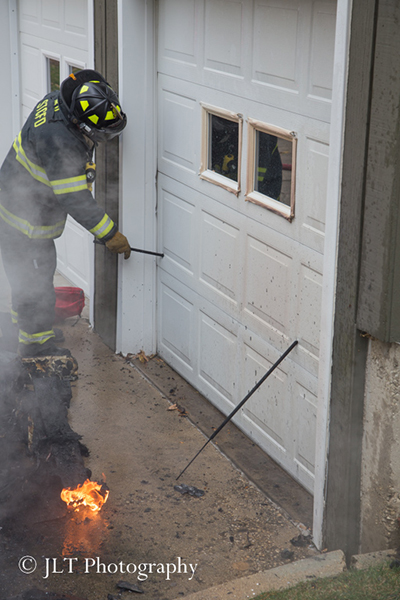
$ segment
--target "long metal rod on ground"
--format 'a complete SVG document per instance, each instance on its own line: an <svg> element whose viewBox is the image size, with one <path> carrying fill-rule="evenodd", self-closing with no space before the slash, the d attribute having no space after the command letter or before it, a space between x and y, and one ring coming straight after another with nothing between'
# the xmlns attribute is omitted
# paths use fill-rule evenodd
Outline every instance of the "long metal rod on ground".
<svg viewBox="0 0 400 600"><path fill-rule="evenodd" d="M280 357L264 375L255 385L229 415L225 419L222 423L210 437L178 476L176 479L177 481L181 476L203 450L212 439L214 439L216 436L253 394L264 382L269 376L276 368L286 357L293 349L298 343L297 339L290 346Z"/></svg>
<svg viewBox="0 0 400 600"><path fill-rule="evenodd" d="M146 250L137 248L130 247L130 250L134 252L137 252L152 255L157 256L164 257L164 253L160 253L153 251ZM105 244L98 240L94 240L95 245L96 244L99 244L105 246Z"/></svg>

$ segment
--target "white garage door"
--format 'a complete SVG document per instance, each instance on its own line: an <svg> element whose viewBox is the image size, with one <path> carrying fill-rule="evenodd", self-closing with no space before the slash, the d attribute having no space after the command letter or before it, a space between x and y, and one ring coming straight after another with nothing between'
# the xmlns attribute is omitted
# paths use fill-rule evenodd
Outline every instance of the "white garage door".
<svg viewBox="0 0 400 600"><path fill-rule="evenodd" d="M91 59L89 50L90 26L88 0L19 0L18 8L20 44L20 58L22 117L23 123L37 102L48 92L59 87L59 83L75 69L90 66ZM75 285L82 288L89 296L93 255L92 236L72 219L68 218L64 234L57 240L58 270Z"/></svg>
<svg viewBox="0 0 400 600"><path fill-rule="evenodd" d="M158 81L159 122L158 189L159 236L165 255L158 268L158 352L181 374L225 413L229 413L293 340L300 344L240 411L235 422L271 456L312 493L313 489L319 353L319 341L329 128L336 5L333 0L159 0Z"/></svg>

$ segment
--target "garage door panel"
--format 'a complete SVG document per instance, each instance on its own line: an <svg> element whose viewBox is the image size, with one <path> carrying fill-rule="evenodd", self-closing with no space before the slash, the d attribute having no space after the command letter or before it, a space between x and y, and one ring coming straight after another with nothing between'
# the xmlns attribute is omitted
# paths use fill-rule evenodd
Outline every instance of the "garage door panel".
<svg viewBox="0 0 400 600"><path fill-rule="evenodd" d="M320 2L318 1L313 3L312 24L311 49L311 59L309 73L309 87L308 91L309 95L322 100L331 100L332 96L333 66L333 62L331 58L334 52L336 16L335 5L331 2Z"/></svg>
<svg viewBox="0 0 400 600"><path fill-rule="evenodd" d="M258 324L262 323L273 330L273 336L287 335L289 323L289 305L284 299L290 298L293 263L292 258L285 253L267 243L248 236L247 240L245 292L245 313L250 317L255 316L258 320Z"/></svg>
<svg viewBox="0 0 400 600"><path fill-rule="evenodd" d="M206 0L204 55L204 68L227 73L232 76L243 77L243 54L244 50L243 43L243 3L235 0Z"/></svg>
<svg viewBox="0 0 400 600"><path fill-rule="evenodd" d="M230 213L228 223L225 207L212 199L163 175L159 175L159 211L161 227L160 245L163 249L165 256L159 268L165 270L187 286L198 287L205 299L212 303L217 303L224 310L239 318L243 294L242 277L244 257L243 244L243 233L240 229L240 215L234 212Z"/></svg>
<svg viewBox="0 0 400 600"><path fill-rule="evenodd" d="M182 362L192 370L193 352L194 346L193 327L195 316L195 309L192 303L175 289L173 289L163 284L161 290L160 298L162 327L160 333L160 342Z"/></svg>
<svg viewBox="0 0 400 600"><path fill-rule="evenodd" d="M298 337L300 344L300 353L304 366L312 373L316 376L318 375L320 328L321 310L322 286L322 274L305 264L301 264L299 282L298 308L296 321L297 325Z"/></svg>
<svg viewBox="0 0 400 600"><path fill-rule="evenodd" d="M202 213L201 238L200 278L203 283L211 287L216 293L221 294L231 301L237 304L238 289L238 274L240 273L239 256L239 239L240 231L236 228L208 213L203 211Z"/></svg>
<svg viewBox="0 0 400 600"><path fill-rule="evenodd" d="M37 75L42 73L42 64L43 58L42 54L38 48L28 44L21 40L21 61L24 65L24 75L22 89L22 103L27 109L27 117L36 103L43 97L42 78Z"/></svg>
<svg viewBox="0 0 400 600"><path fill-rule="evenodd" d="M200 321L199 328L199 377L211 388L210 392L215 394L221 395L231 403L234 403L237 372L236 371L237 337L234 332L235 326L228 328L202 311L200 311L199 317Z"/></svg>
<svg viewBox="0 0 400 600"><path fill-rule="evenodd" d="M298 1L292 1L279 4L270 2L256 2L254 17L254 64L253 79L261 83L287 90L293 93L299 93L299 84L297 76L299 69L298 61L301 57L297 51L298 42L299 16Z"/></svg>
<svg viewBox="0 0 400 600"><path fill-rule="evenodd" d="M243 415L253 422L266 436L265 444L273 447L281 453L286 455L288 433L287 410L282 404L286 398L290 400L287 393L288 379L287 365L282 368L277 368L264 384L255 392L243 408ZM244 381L247 390L251 389L272 366L273 360L266 357L266 350L261 355L251 346L245 345Z"/></svg>
<svg viewBox="0 0 400 600"><path fill-rule="evenodd" d="M170 61L176 61L182 68L182 63L196 66L197 60L197 48L196 43L197 39L196 30L196 4L195 0L166 0L160 7L159 29L160 27L159 46L160 59L163 57Z"/></svg>
<svg viewBox="0 0 400 600"><path fill-rule="evenodd" d="M239 324L218 307L166 272L161 272L160 277L160 289L158 307L158 350L166 361L208 398L212 398L215 405L223 412L231 411L236 401L239 374L238 363L241 344L239 339L240 333ZM182 335L184 342L180 341Z"/></svg>
<svg viewBox="0 0 400 600"><path fill-rule="evenodd" d="M21 31L48 42L50 41L74 47L84 52L88 52L88 39L87 35L88 27L88 13L87 2L83 2L79 0L38 0L34 2L30 0L19 0L19 18ZM45 48L45 44L41 46Z"/></svg>
<svg viewBox="0 0 400 600"><path fill-rule="evenodd" d="M66 33L75 36L75 45L79 45L83 49L87 49L88 10L87 3L80 0L68 0L64 8L64 28Z"/></svg>
<svg viewBox="0 0 400 600"><path fill-rule="evenodd" d="M62 20L63 4L62 0L42 0L42 26L60 30L62 27Z"/></svg>
<svg viewBox="0 0 400 600"><path fill-rule="evenodd" d="M194 271L194 259L195 249L192 243L195 232L196 219L195 218L195 208L193 204L185 199L174 194L162 188L160 196L162 205L162 221L163 225L162 236L162 244L164 252L177 268L185 269L186 275L192 276Z"/></svg>
<svg viewBox="0 0 400 600"><path fill-rule="evenodd" d="M263 407L254 409L255 415L247 412L244 407L238 414L238 418L235 422L240 427L273 458L292 473L294 477L312 493L314 484L315 440L315 419L317 400L318 379L298 364L300 348L298 345L275 372L277 379L273 380L274 374L269 377L257 392ZM246 330L243 335L243 361L247 364L249 354L256 365L262 365L250 372L241 390L241 397L245 395L279 357L289 344L283 342L279 351L268 344L254 332ZM276 405L278 405L281 415L275 416ZM258 421L263 410L263 423Z"/></svg>
<svg viewBox="0 0 400 600"><path fill-rule="evenodd" d="M329 146L326 142L307 136L304 142L304 155L301 160L301 165L303 176L300 180L301 186L299 193L301 198L302 193L308 193L308 200L306 205L301 205L299 214L302 224L300 238L303 243L314 249L322 254L324 249L327 182L329 155Z"/></svg>
<svg viewBox="0 0 400 600"><path fill-rule="evenodd" d="M41 4L40 0L19 0L19 15L20 23L23 23L25 28L28 28L29 26L37 28L40 24L41 16Z"/></svg>
<svg viewBox="0 0 400 600"><path fill-rule="evenodd" d="M299 470L299 480L308 481L307 487L311 488L314 477L315 465L315 444L317 408L317 398L311 391L298 382L296 382L294 392L294 410L293 414L296 425L297 433L296 439L295 456L294 458Z"/></svg>
<svg viewBox="0 0 400 600"><path fill-rule="evenodd" d="M194 113L198 108L196 100L192 98L163 89L161 93L160 112L160 132L162 141L160 145L161 159L194 172L198 170L198 135L194 125L197 121L194 117Z"/></svg>

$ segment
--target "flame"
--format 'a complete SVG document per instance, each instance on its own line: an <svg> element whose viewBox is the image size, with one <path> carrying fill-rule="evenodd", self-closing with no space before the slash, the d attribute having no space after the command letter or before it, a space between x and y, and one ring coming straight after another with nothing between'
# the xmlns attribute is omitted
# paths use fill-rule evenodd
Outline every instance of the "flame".
<svg viewBox="0 0 400 600"><path fill-rule="evenodd" d="M109 495L109 491L105 484L100 484L96 482L92 482L88 478L82 485L78 485L76 489L64 488L61 493L61 499L70 507L77 511L83 506L86 506L94 512L98 512L106 501Z"/></svg>

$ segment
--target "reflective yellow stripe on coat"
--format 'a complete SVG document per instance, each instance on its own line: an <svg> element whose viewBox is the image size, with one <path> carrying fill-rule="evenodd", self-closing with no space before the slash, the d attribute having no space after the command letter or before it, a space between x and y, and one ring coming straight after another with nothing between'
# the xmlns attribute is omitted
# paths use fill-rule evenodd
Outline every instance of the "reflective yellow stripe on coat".
<svg viewBox="0 0 400 600"><path fill-rule="evenodd" d="M94 234L96 237L100 239L107 235L111 230L114 227L114 223L107 214L105 214L101 221L93 228L89 231Z"/></svg>
<svg viewBox="0 0 400 600"><path fill-rule="evenodd" d="M64 229L65 223L65 219L50 226L36 226L31 224L27 221L13 214L0 204L0 217L11 226L32 239L53 239L60 236Z"/></svg>
<svg viewBox="0 0 400 600"><path fill-rule="evenodd" d="M67 193L82 191L82 190L87 189L87 183L86 174L68 178L50 181L44 169L38 165L29 160L22 146L21 137L21 131L14 141L13 145L16 155L16 159L30 174L33 178L47 186L52 188L54 194L59 195Z"/></svg>
<svg viewBox="0 0 400 600"><path fill-rule="evenodd" d="M13 147L16 153L16 159L31 175L35 179L48 186L50 186L50 183L44 169L38 165L29 160L22 146L21 137L21 132L20 132L13 143Z"/></svg>

